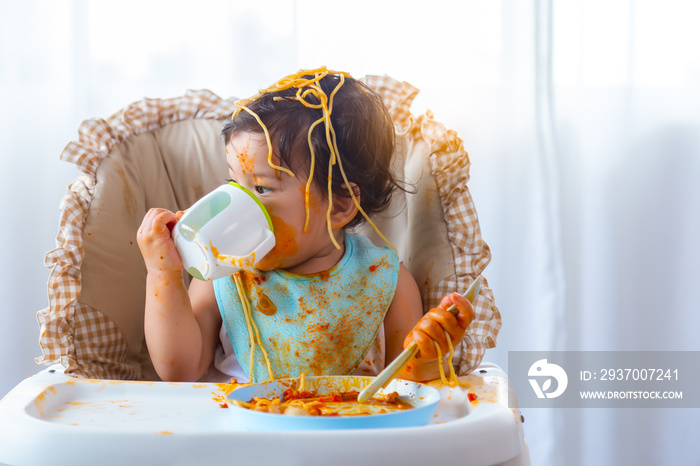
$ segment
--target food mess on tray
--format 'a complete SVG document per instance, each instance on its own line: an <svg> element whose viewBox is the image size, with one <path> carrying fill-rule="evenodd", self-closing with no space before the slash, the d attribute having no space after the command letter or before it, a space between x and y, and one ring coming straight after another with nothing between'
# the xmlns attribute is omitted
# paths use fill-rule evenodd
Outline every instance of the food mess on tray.
<svg viewBox="0 0 700 466"><path fill-rule="evenodd" d="M355 390L344 392L333 392L319 395L316 390L297 390L288 387L281 398L276 397L271 399L258 397L254 397L247 402L236 400L228 400L233 404L240 407L262 412L277 414L304 416L357 416L390 413L414 408L412 404L402 400L397 392L376 395L365 403L357 402L359 392Z"/></svg>

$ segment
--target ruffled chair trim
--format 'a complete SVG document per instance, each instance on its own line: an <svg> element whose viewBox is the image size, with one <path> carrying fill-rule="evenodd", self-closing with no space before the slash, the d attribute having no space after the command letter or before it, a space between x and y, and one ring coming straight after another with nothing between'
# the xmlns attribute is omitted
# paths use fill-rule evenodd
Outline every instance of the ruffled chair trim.
<svg viewBox="0 0 700 466"><path fill-rule="evenodd" d="M59 231L56 240L56 247L45 255L45 266L51 270L48 282L48 307L36 313L40 329L39 341L43 354L35 360L41 364L61 363L69 374L99 378L140 379L140 368L135 368L124 362L127 352L126 342L116 324L103 314L78 301L81 291L81 268L83 260L83 231L95 190L97 168L113 147L130 137L180 121L191 119L211 119L222 120L233 113L235 98L224 100L208 90L187 91L184 96L168 99L144 99L134 103L105 119L90 119L83 122L78 130L79 138L67 145L61 155L61 159L75 164L82 173L69 186L60 204Z"/></svg>

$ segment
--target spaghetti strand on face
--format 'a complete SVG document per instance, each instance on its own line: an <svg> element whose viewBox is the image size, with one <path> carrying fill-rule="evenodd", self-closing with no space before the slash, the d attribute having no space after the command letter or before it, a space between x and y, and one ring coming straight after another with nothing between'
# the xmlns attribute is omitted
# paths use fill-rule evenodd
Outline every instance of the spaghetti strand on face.
<svg viewBox="0 0 700 466"><path fill-rule="evenodd" d="M273 152L272 147L270 136L266 126L263 123L259 116L254 112L247 107L241 106L236 102L235 105L241 108L251 115L256 119L263 129L268 147L268 164L274 169L283 171L293 177L295 175L288 169L275 164L272 160L273 156Z"/></svg>

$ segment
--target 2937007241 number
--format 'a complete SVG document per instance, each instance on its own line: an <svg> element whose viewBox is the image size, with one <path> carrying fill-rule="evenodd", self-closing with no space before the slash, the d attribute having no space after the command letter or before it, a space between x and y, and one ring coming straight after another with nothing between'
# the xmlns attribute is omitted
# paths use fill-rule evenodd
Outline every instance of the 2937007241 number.
<svg viewBox="0 0 700 466"><path fill-rule="evenodd" d="M601 375L600 380L615 381L625 381L629 380L638 381L665 381L678 380L678 369L633 369L627 368L625 369L603 369L600 371Z"/></svg>

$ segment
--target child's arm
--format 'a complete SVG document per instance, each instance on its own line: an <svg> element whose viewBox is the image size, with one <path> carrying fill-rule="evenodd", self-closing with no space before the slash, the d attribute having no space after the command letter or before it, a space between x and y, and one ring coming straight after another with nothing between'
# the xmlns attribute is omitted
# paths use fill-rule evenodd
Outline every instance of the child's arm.
<svg viewBox="0 0 700 466"><path fill-rule="evenodd" d="M387 343L387 364L391 361L406 347L413 341L417 343L419 351L415 358L397 375L401 378L418 381L426 381L440 378L435 341L439 345L443 356L450 353L445 332L449 335L452 344L456 345L462 338L468 326L473 319L473 308L467 299L457 293L444 297L438 308L432 309L422 316L422 305L419 291L414 279L405 267L401 265L396 293L385 319L385 328ZM448 306L455 304L459 312L456 316L447 311ZM443 360L445 367L452 361Z"/></svg>
<svg viewBox="0 0 700 466"><path fill-rule="evenodd" d="M164 209L151 209L145 216L137 236L137 241L147 267L145 315L145 336L151 358L158 375L165 381L195 381L204 374L212 360L221 323L212 283L193 280L188 292L183 281L181 260L175 248L171 235L171 229L183 213L175 214Z"/></svg>

